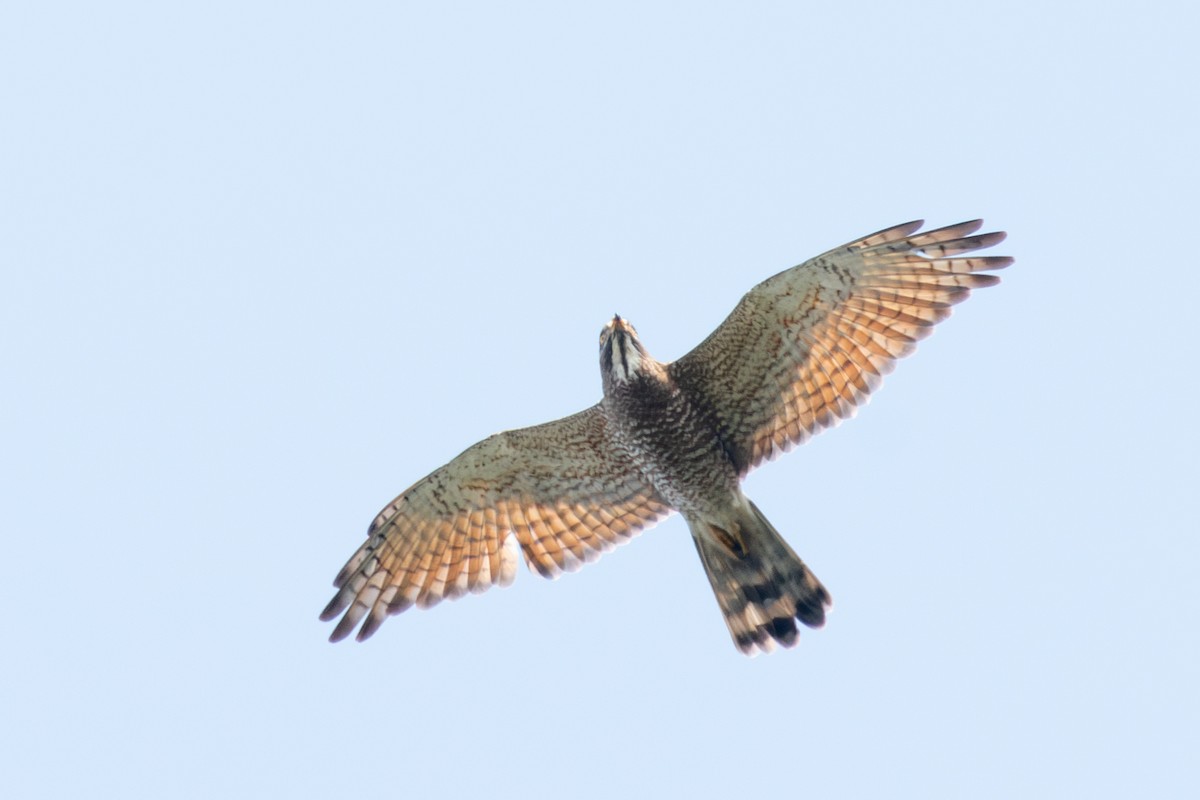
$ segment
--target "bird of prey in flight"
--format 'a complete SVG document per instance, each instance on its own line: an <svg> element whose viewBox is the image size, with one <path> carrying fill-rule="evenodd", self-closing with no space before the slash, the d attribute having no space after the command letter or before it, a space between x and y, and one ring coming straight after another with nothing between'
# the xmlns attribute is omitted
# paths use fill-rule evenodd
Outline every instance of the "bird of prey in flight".
<svg viewBox="0 0 1200 800"><path fill-rule="evenodd" d="M604 396L595 406L557 421L496 434L478 443L402 492L372 521L366 539L335 578L337 592L320 617L326 621L341 616L330 638L338 642L356 629L359 641L371 636L389 615L512 582L520 555L531 569L549 578L574 570L675 512L683 515L736 647L748 654L796 644L798 621L813 628L823 625L831 595L740 488L749 471L854 414L898 359L905 356L973 290L999 282L987 272L1009 266L1012 258L974 254L1005 239L1004 232L980 233L981 220L921 232L921 220L896 226L846 244L769 278L752 289L708 338L679 360L665 364L653 359L629 322L616 315L600 332L598 357Z"/></svg>

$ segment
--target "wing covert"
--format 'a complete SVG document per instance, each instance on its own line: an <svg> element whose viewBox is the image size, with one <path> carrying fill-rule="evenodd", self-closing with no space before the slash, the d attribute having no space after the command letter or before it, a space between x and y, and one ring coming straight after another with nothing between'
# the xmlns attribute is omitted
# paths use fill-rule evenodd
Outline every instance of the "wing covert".
<svg viewBox="0 0 1200 800"><path fill-rule="evenodd" d="M330 637L333 642L346 638L361 621L358 640L372 635L386 617L415 605L426 607L498 584L507 586L515 577L518 545L529 567L548 578L576 569L669 515L672 510L610 443L604 411L599 404L580 413L542 425L499 433L479 442L402 493L378 514L369 529L367 539L334 580L339 590L320 616L325 620L344 614Z"/></svg>
<svg viewBox="0 0 1200 800"><path fill-rule="evenodd" d="M977 234L981 219L920 233L921 220L889 228L835 249L767 279L746 294L731 314L705 341L667 368L681 388L706 402L741 474L853 415L899 359L907 354L974 289L998 283L998 277L979 273L1009 266L1011 257L963 255L1004 241L1003 232Z"/></svg>

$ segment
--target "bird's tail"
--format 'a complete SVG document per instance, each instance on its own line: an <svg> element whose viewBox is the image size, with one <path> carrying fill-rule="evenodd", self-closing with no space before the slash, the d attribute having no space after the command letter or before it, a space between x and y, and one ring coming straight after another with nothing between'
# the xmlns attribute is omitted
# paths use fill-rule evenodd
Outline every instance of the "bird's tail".
<svg viewBox="0 0 1200 800"><path fill-rule="evenodd" d="M831 600L828 592L752 502L746 500L746 506L736 516L731 530L701 519L688 519L695 544L735 644L744 653L755 656L758 651L769 652L778 644L790 648L799 637L795 619L812 628L822 627Z"/></svg>

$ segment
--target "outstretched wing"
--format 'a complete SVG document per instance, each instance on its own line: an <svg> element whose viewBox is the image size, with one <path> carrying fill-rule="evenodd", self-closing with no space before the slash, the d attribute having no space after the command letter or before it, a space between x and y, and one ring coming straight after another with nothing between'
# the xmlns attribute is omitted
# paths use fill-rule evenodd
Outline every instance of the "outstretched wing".
<svg viewBox="0 0 1200 800"><path fill-rule="evenodd" d="M978 220L920 233L921 220L889 228L826 253L765 280L746 295L732 313L702 344L667 368L683 390L707 404L741 474L853 414L900 358L909 354L934 325L950 315L951 306L967 298L970 289L994 285L999 278L978 272L1007 267L1013 260L1007 257L962 255L1002 242L1003 232L976 234L983 222Z"/></svg>
<svg viewBox="0 0 1200 800"><path fill-rule="evenodd" d="M344 613L330 638L333 642L343 639L366 617L356 637L361 641L374 633L388 614L396 614L415 604L424 608L469 592L482 592L494 584L509 585L515 574L518 543L530 568L549 578L575 569L669 515L673 511L621 456L609 439L606 417L599 404L578 414L542 425L497 434L473 446L402 493L376 517L363 544L334 580L339 590L320 617L326 621Z"/></svg>

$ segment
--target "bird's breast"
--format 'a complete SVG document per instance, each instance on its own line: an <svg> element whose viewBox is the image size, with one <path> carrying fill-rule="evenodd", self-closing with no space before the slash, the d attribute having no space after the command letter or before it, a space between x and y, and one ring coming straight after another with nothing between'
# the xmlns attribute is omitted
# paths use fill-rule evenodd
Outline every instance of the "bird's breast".
<svg viewBox="0 0 1200 800"><path fill-rule="evenodd" d="M627 456L645 477L674 508L681 511L701 511L717 504L724 505L730 493L736 493L738 484L737 472L723 445L711 420L704 410L669 383L653 381L635 381L609 398L610 416L616 424L616 438Z"/></svg>

